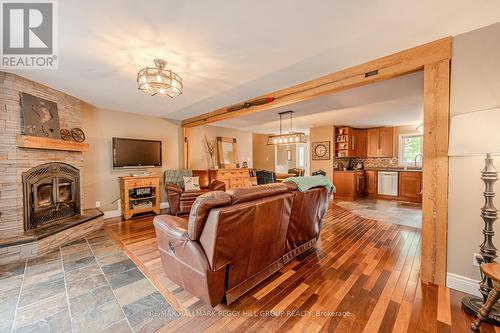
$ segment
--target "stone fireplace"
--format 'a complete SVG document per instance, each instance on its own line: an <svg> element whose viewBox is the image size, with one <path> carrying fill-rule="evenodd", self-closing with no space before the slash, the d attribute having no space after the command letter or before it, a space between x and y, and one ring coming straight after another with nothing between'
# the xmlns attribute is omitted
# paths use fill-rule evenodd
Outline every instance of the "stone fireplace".
<svg viewBox="0 0 500 333"><path fill-rule="evenodd" d="M20 98L20 93L26 93L57 103L60 127L70 129L82 126L81 113L85 106L85 102L64 93L14 74L0 71L0 249L0 265L26 258L32 258L57 248L63 244L79 238L95 229L101 228L103 224L103 213L97 209L84 209L83 204L82 176L83 172L83 150L66 146L72 143L56 139L52 142L37 146L26 144L25 140L48 139L44 138L26 136Z"/></svg>
<svg viewBox="0 0 500 333"><path fill-rule="evenodd" d="M30 169L22 173L24 212L24 227L25 231L37 228L54 223L63 223L66 218L80 214L80 173L78 169L68 164L60 162L52 162L40 165Z"/></svg>

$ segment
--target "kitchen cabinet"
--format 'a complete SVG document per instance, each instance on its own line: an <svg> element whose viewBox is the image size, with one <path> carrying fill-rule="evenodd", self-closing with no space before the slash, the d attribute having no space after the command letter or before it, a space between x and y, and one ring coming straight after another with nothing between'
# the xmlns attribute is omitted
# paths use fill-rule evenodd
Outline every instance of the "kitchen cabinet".
<svg viewBox="0 0 500 333"><path fill-rule="evenodd" d="M333 174L333 182L336 188L335 198L341 200L347 200L351 201L363 196L364 194L365 181L364 178L364 171L339 171L335 170Z"/></svg>
<svg viewBox="0 0 500 333"><path fill-rule="evenodd" d="M395 156L395 139L396 135L394 127L387 127L385 128L380 128L379 131L379 143L380 149L378 157L391 157Z"/></svg>
<svg viewBox="0 0 500 333"><path fill-rule="evenodd" d="M368 129L367 132L367 157L377 157L379 152L379 130L380 129L377 128L373 129Z"/></svg>
<svg viewBox="0 0 500 333"><path fill-rule="evenodd" d="M376 170L366 170L365 173L365 180L364 178L365 184L365 194L369 196L372 196L377 194L377 181L378 177L377 172Z"/></svg>
<svg viewBox="0 0 500 333"><path fill-rule="evenodd" d="M403 200L422 202L422 172L400 171L399 174L399 197Z"/></svg>
<svg viewBox="0 0 500 333"><path fill-rule="evenodd" d="M354 147L353 156L356 157L366 157L367 155L367 130L363 129L356 129L354 132Z"/></svg>
<svg viewBox="0 0 500 333"><path fill-rule="evenodd" d="M375 128L367 130L367 157L391 157L395 156L395 143L396 135L394 127L385 127L383 128Z"/></svg>
<svg viewBox="0 0 500 333"><path fill-rule="evenodd" d="M349 127L334 127L335 134L335 149L337 157L366 157L366 150L367 136L366 130L362 129L356 129Z"/></svg>

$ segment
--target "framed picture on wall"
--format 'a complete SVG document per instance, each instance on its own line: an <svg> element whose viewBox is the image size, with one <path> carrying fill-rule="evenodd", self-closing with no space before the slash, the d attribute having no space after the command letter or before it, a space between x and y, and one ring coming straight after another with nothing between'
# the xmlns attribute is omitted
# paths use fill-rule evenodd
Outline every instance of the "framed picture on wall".
<svg viewBox="0 0 500 333"><path fill-rule="evenodd" d="M322 141L318 142L312 142L311 146L312 160L330 160L330 141Z"/></svg>

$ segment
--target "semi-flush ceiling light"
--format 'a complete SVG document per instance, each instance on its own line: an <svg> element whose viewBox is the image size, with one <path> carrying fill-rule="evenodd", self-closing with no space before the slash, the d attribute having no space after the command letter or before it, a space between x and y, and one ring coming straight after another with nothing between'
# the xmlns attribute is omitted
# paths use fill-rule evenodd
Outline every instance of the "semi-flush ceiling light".
<svg viewBox="0 0 500 333"><path fill-rule="evenodd" d="M268 137L267 145L285 145L291 144L306 143L306 137L305 133L301 132L292 132L292 119L294 111L279 112L280 120L280 135L272 135ZM282 134L282 117L285 113L290 115L290 132L286 134Z"/></svg>
<svg viewBox="0 0 500 333"><path fill-rule="evenodd" d="M155 67L145 67L138 72L137 79L137 86L139 90L154 96L168 96L172 98L183 93L183 85L182 78L176 73L168 69L166 69L167 61L162 59L154 59Z"/></svg>

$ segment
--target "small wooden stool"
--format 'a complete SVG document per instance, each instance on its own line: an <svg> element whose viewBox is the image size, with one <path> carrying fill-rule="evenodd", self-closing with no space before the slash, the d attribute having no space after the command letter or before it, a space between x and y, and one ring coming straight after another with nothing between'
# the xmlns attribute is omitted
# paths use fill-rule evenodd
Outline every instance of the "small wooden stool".
<svg viewBox="0 0 500 333"><path fill-rule="evenodd" d="M481 269L483 273L492 280L494 288L489 293L486 303L482 305L476 320L470 327L474 330L478 330L480 326L482 321L488 318L492 308L500 298L500 264L496 263L489 263L481 265Z"/></svg>

